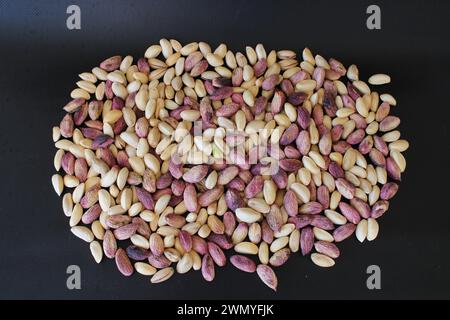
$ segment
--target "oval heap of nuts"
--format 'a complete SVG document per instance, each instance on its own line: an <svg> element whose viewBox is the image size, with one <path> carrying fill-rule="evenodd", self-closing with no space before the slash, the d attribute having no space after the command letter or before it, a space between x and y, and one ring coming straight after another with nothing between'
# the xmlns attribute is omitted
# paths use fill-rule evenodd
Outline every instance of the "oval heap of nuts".
<svg viewBox="0 0 450 320"><path fill-rule="evenodd" d="M127 277L135 271L150 277L153 284L165 281L175 273L186 273L192 269L199 270L207 281L214 280L216 268L226 265L225 250L234 250L229 262L243 272L256 273L267 286L276 290L277 279L272 267L282 266L292 253L300 252L320 267L332 267L341 253L336 244L353 235L361 242L374 240L378 233L378 220L388 209L390 200L398 190L397 184L406 165L402 152L408 148L408 141L400 139L399 118L390 114L390 109L397 104L393 96L372 91L366 82L360 80L355 64L346 69L336 58L327 60L305 48L300 60L292 50L266 51L262 45L247 47L245 53L232 53L224 43L213 50L206 42L195 42L182 46L178 41L162 39L159 45L151 45L137 62L130 56L108 58L90 72L82 73L70 101L63 109L67 112L59 126L53 127L53 138L57 151L54 160L55 169L61 173L52 177L53 186L58 195L69 189L63 196L63 211L70 219L71 232L88 243L97 264L105 256L116 261L119 271ZM368 83L374 85L390 83L390 76L378 74L369 78Z"/></svg>

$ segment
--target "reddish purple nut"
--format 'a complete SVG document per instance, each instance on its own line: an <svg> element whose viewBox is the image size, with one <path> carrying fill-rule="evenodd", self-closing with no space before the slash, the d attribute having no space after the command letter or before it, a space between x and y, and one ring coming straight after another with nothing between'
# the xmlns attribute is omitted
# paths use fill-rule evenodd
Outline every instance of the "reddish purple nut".
<svg viewBox="0 0 450 320"><path fill-rule="evenodd" d="M300 92L295 92L291 94L290 94L287 99L288 102L295 106L299 106L300 105L306 100L307 96L307 94Z"/></svg>
<svg viewBox="0 0 450 320"><path fill-rule="evenodd" d="M309 113L306 108L305 108L301 106L297 108L297 122L301 128L305 130L306 129L309 127L311 118Z"/></svg>
<svg viewBox="0 0 450 320"><path fill-rule="evenodd" d="M258 175L259 176L254 176L252 180L250 181L245 189L244 193L246 198L252 198L254 197L263 189L264 181L263 177Z"/></svg>
<svg viewBox="0 0 450 320"><path fill-rule="evenodd" d="M261 85L263 90L267 90L268 91L274 89L274 87L278 84L279 80L279 75L277 74L273 74L266 78L262 83L262 85Z"/></svg>
<svg viewBox="0 0 450 320"><path fill-rule="evenodd" d="M137 197L139 200L143 205L145 209L150 210L154 210L154 201L152 196L149 192L142 188L136 187L135 188Z"/></svg>
<svg viewBox="0 0 450 320"><path fill-rule="evenodd" d="M286 100L286 96L283 92L283 91L276 89L272 99L271 106L271 110L274 115L280 113L283 107Z"/></svg>
<svg viewBox="0 0 450 320"><path fill-rule="evenodd" d="M356 225L357 224L360 222L361 218L361 217L358 211L350 205L344 202L340 202L339 205L339 210L340 208L342 214L346 217L348 221Z"/></svg>
<svg viewBox="0 0 450 320"><path fill-rule="evenodd" d="M255 64L253 68L254 68L254 72L256 77L259 77L263 75L267 68L267 60L265 59L261 59Z"/></svg>
<svg viewBox="0 0 450 320"><path fill-rule="evenodd" d="M222 87L214 90L213 93L210 98L213 101L222 100L231 97L231 96L233 92L233 88L231 87Z"/></svg>
<svg viewBox="0 0 450 320"><path fill-rule="evenodd" d="M304 256L310 253L313 247L314 243L314 235L311 227L306 227L301 230L301 233L300 244L302 255Z"/></svg>
<svg viewBox="0 0 450 320"><path fill-rule="evenodd" d="M98 136L94 139L94 140L92 144L93 149L104 148L105 148L112 144L115 141L109 135L105 135L103 134Z"/></svg>
<svg viewBox="0 0 450 320"><path fill-rule="evenodd" d="M296 159L283 159L279 161L279 164L282 169L288 172L295 172L299 170L302 166L302 164L300 160Z"/></svg>
<svg viewBox="0 0 450 320"><path fill-rule="evenodd" d="M281 83L280 85L281 89L287 96L291 95L294 91L295 89L291 81L287 79L284 79Z"/></svg>
<svg viewBox="0 0 450 320"><path fill-rule="evenodd" d="M254 106L252 109L253 113L255 116L265 111L268 101L266 97L262 96L261 96L257 98L256 97Z"/></svg>
<svg viewBox="0 0 450 320"><path fill-rule="evenodd" d="M192 249L193 245L193 241L192 237L187 231L181 230L180 230L178 234L179 240L181 245L186 252L188 252Z"/></svg>
<svg viewBox="0 0 450 320"><path fill-rule="evenodd" d="M335 229L333 233L333 237L335 241L336 242L340 242L346 239L352 235L355 231L356 229L356 225L352 223L348 223L346 224L341 226Z"/></svg>
<svg viewBox="0 0 450 320"><path fill-rule="evenodd" d="M202 255L208 254L207 253L208 251L207 242L202 238L197 235L193 235L191 239L192 241L192 249L198 253Z"/></svg>
<svg viewBox="0 0 450 320"><path fill-rule="evenodd" d="M294 123L292 123L283 133L280 139L280 144L284 146L291 144L297 137L299 133L299 129L297 125Z"/></svg>
<svg viewBox="0 0 450 320"><path fill-rule="evenodd" d="M328 218L324 216L320 215L316 215L312 216L310 224L315 227L325 230L331 230L335 229L335 227L332 221Z"/></svg>
<svg viewBox="0 0 450 320"><path fill-rule="evenodd" d="M157 179L156 184L157 189L163 189L168 187L171 186L173 179L172 174L171 176L170 172L166 172L168 173L163 174Z"/></svg>
<svg viewBox="0 0 450 320"><path fill-rule="evenodd" d="M228 189L225 194L225 199L227 206L230 210L234 212L237 208L241 208L245 206L245 203L242 197L238 191L234 189Z"/></svg>
<svg viewBox="0 0 450 320"><path fill-rule="evenodd" d="M115 110L119 110L123 109L123 108L125 104L124 100L118 97L114 97L112 100L112 102L111 109Z"/></svg>
<svg viewBox="0 0 450 320"><path fill-rule="evenodd" d="M290 217L288 220L289 223L293 223L295 225L296 229L301 229L311 224L312 218L314 216L303 214L302 215L298 215L294 217Z"/></svg>
<svg viewBox="0 0 450 320"><path fill-rule="evenodd" d="M234 255L230 257L230 263L238 269L245 272L252 273L256 271L256 264L254 261L247 257L242 255Z"/></svg>
<svg viewBox="0 0 450 320"><path fill-rule="evenodd" d="M224 253L220 247L216 244L212 242L209 242L207 243L208 247L208 252L211 256L215 264L222 267L223 266L226 264L226 257Z"/></svg>
<svg viewBox="0 0 450 320"><path fill-rule="evenodd" d="M291 190L288 190L285 194L283 201L285 209L288 215L292 217L297 215L299 211L298 210L298 202L296 194Z"/></svg>
<svg viewBox="0 0 450 320"><path fill-rule="evenodd" d="M210 241L218 245L221 249L228 250L232 248L233 247L233 243L231 240L230 236L225 234L221 234L211 233L208 237L208 241Z"/></svg>

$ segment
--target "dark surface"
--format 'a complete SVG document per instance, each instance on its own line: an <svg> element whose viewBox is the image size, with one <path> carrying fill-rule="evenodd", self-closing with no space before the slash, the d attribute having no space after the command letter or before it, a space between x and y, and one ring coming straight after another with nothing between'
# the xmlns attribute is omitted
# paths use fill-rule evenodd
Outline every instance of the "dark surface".
<svg viewBox="0 0 450 320"><path fill-rule="evenodd" d="M449 1L377 1L382 10L382 30L370 31L365 27L367 1L295 1L290 2L232 1L8 1L0 0L0 116L1 219L0 244L0 298L61 298L65 299L134 298L152 299L277 298L289 299L314 298L450 298L449 217L448 203L449 99L448 62L450 47L447 40ZM254 275L245 274L228 266L216 271L216 281L207 284L198 272L174 276L169 282L152 286L143 276L121 277L111 260L95 265L87 244L73 236L50 182L55 151L51 139L51 126L58 124L63 114L61 108L67 101L79 73L89 70L104 58L117 54L142 55L149 44L156 43L160 37L175 38L184 43L204 40L215 46L224 41L232 50L244 50L245 46L262 42L267 49L295 49L298 53L306 46L326 57L336 57L346 64L358 64L362 80L378 71L392 75L393 83L378 90L391 92L399 102L393 112L402 118L401 130L412 146L406 154L408 165L399 193L392 202L388 214L380 220L380 235L375 242L359 244L354 237L340 245L342 255L333 269L322 270L297 253L284 267L278 268L279 290L276 295ZM82 12L82 30L71 31L66 28L66 8L71 3L79 4ZM366 288L366 267L373 264L380 265L382 273L382 290L371 291ZM66 288L66 267L72 264L79 265L82 271L82 289L70 291Z"/></svg>

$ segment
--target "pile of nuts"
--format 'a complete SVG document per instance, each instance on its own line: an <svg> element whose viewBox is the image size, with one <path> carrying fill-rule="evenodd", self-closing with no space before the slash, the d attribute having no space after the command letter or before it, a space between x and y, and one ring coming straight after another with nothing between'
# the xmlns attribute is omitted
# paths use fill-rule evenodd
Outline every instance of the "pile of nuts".
<svg viewBox="0 0 450 320"><path fill-rule="evenodd" d="M340 254L337 244L355 234L359 242L376 239L379 227L377 221L388 209L390 200L396 193L406 162L402 153L410 146L397 129L401 120L389 112L397 104L393 96L372 91L366 82L360 81L356 65L346 68L336 59L313 55L309 49L304 49L300 61L292 50L266 51L262 44L246 48L245 53L232 53L224 43L213 50L206 42L194 42L183 46L178 41L162 39L159 44L150 46L142 58L112 56L88 72L82 73L70 101L63 109L67 112L59 126L53 127L53 138L57 151L53 162L58 173L52 176L52 185L59 196L63 193L62 204L73 234L89 243L92 254L98 264L104 256L116 261L118 270L127 277L135 271L150 277L153 284L165 281L175 274L200 269L205 280L213 281L216 267L223 267L228 259L224 251L234 250L229 262L243 272L256 273L267 286L276 290L278 281L273 269L284 264L292 253L310 254L311 260L320 267L332 267ZM369 85L389 84L390 76L378 74L368 78Z"/></svg>

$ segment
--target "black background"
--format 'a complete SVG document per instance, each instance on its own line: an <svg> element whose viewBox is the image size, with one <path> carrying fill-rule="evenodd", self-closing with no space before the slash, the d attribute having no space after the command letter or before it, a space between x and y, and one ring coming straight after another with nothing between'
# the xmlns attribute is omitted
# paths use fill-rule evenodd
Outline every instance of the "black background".
<svg viewBox="0 0 450 320"><path fill-rule="evenodd" d="M91 299L114 298L165 299L263 299L362 298L366 299L395 298L450 298L450 222L448 206L449 97L449 51L448 34L450 6L448 1L169 1L0 1L0 217L0 298L30 298ZM58 124L63 114L61 108L67 101L79 73L89 70L105 58L116 54L141 56L149 45L157 42L162 37L177 39L181 42L206 41L215 46L224 41L234 51L262 42L267 50L289 48L300 53L305 45L326 57L336 57L346 65L357 63L362 80L379 71L392 75L393 83L379 89L392 93L399 103L393 112L402 118L401 133L412 145L406 154L408 165L401 187L388 212L380 221L380 235L375 242L359 244L354 237L340 245L342 254L334 268L326 270L314 266L308 259L295 254L285 266L277 269L280 285L276 294L262 284L256 275L245 274L227 266L217 271L214 283L206 283L198 272L175 276L163 284L151 286L149 279L138 275L128 278L120 276L112 260L95 265L87 244L72 236L60 202L50 183L55 150L51 138L51 127ZM366 28L366 7L374 3L382 8L382 30L371 31ZM72 264L80 265L82 275L82 289L70 291L66 287L66 267ZM366 287L366 268L373 263L381 267L382 290L369 291ZM66 28L66 9L72 3L81 7L81 30L71 31Z"/></svg>

